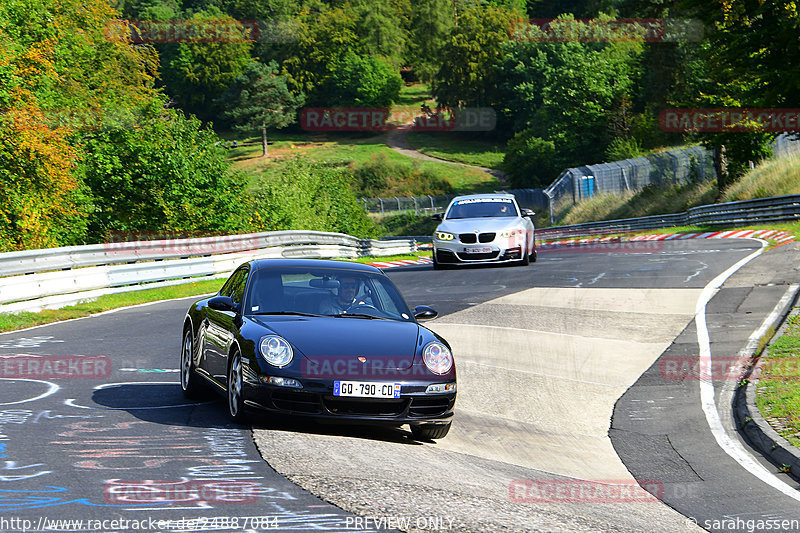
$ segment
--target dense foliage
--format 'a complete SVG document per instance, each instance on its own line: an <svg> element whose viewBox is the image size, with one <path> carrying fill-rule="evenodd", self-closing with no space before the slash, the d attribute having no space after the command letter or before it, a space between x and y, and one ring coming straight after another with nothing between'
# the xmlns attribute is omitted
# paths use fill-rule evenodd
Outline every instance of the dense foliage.
<svg viewBox="0 0 800 533"><path fill-rule="evenodd" d="M0 251L90 242L116 231L226 232L303 226L369 235L376 230L359 210L354 192L385 191L420 194L445 190L447 185L418 169L376 160L355 168L332 169L295 163L284 177L260 185L255 198L238 184L248 181L233 174L213 127L261 130L266 153L267 131L292 126L300 106L390 107L397 103L402 81L426 80L441 107L493 107L498 127L475 135L506 145L505 166L515 187L546 186L564 167L636 156L667 146L700 142L717 149L721 188L737 178L750 163L768 156L775 132L668 133L659 128L658 113L667 107L799 107L800 74L788 67L800 59L795 36L800 17L795 3L734 0L586 0L566 3L555 0L251 0L69 0L5 0L0 11ZM577 19L593 18L602 25L618 18L662 18L696 20L702 24L702 38L683 35L655 42L610 38L553 40L529 19L557 18L550 28L567 27ZM183 30L165 38L139 40L147 21Z"/></svg>
<svg viewBox="0 0 800 533"><path fill-rule="evenodd" d="M81 163L87 184L93 193L94 212L90 220L89 237L96 240L115 234L131 232L135 235L150 231L161 233L196 234L208 232L232 233L249 226L249 209L241 200L242 180L233 176L225 159L225 152L219 145L217 136L210 130L202 127L196 118L186 119L180 112L154 105L143 110L142 115L134 122L118 126L106 126L84 135L83 146L85 155Z"/></svg>
<svg viewBox="0 0 800 533"><path fill-rule="evenodd" d="M276 179L266 181L259 186L254 198L255 229L262 231L289 229L298 229L340 232L361 237L376 236L377 229L367 216L365 211L348 184L344 171L319 163L311 163L293 159L283 170L280 176Z"/></svg>
<svg viewBox="0 0 800 533"><path fill-rule="evenodd" d="M448 181L416 165L412 166L398 163L394 163L384 156L377 156L357 166L348 169L348 180L356 194L360 197L437 195L453 193L453 187Z"/></svg>

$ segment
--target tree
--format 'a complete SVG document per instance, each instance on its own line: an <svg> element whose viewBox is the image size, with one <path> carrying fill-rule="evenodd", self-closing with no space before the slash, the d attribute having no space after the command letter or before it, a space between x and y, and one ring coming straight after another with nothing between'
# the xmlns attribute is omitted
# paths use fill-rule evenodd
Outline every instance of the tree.
<svg viewBox="0 0 800 533"><path fill-rule="evenodd" d="M134 109L154 97L153 82L158 60L150 47L132 47L127 33L115 31L116 12L104 0L55 0L45 3L34 0L17 0L0 3L0 124L0 249L7 250L85 243L88 214L92 209L92 195L86 186L79 162L82 156L81 137L84 132L134 113Z"/></svg>
<svg viewBox="0 0 800 533"><path fill-rule="evenodd" d="M230 119L236 124L236 128L242 131L260 130L262 137L262 155L266 156L268 152L267 143L267 127L283 128L295 121L297 109L303 105L304 95L295 96L288 90L286 78L277 74L278 66L274 61L267 65L254 61L247 66L243 73L235 79L232 85L223 98L224 116Z"/></svg>
<svg viewBox="0 0 800 533"><path fill-rule="evenodd" d="M459 12L458 24L452 30L441 52L440 68L432 83L432 92L439 103L447 107L455 108L465 106L485 107L498 105L501 98L498 91L499 77L499 65L502 59L501 44L510 39L513 23L518 16L512 11L491 6L471 6Z"/></svg>
<svg viewBox="0 0 800 533"><path fill-rule="evenodd" d="M328 106L389 107L398 99L402 83L402 79L399 74L378 58L370 56L359 56L349 50L344 56L333 64L332 72L322 91L326 96Z"/></svg>
<svg viewBox="0 0 800 533"><path fill-rule="evenodd" d="M682 4L689 14L700 18L705 24L709 45L704 48L704 82L684 100L676 103L694 107L763 108L798 107L800 103L800 72L785 66L796 64L800 59L800 50L796 45L796 32L800 22L800 11L796 4L784 2L752 2L741 0L733 0L706 2L699 0L685 0ZM750 132L726 132L701 134L692 136L716 151L718 166L728 177L717 181L721 191L745 172L749 161L756 162L770 155L775 134L761 131L756 127Z"/></svg>
<svg viewBox="0 0 800 533"><path fill-rule="evenodd" d="M218 11L202 11L192 15L187 33L187 40L163 48L164 76L167 91L175 100L182 109L206 119L213 117L213 104L242 72L251 60L250 55L252 42L242 38L242 25L229 16L222 14ZM209 27L213 29L220 28L231 28L237 31L226 32L218 41L216 37L208 39L207 35L216 33L206 31Z"/></svg>
<svg viewBox="0 0 800 533"><path fill-rule="evenodd" d="M628 111L631 97L637 93L640 76L639 61L643 46L638 42L618 42L588 43L571 41L554 43L520 40L502 46L505 53L502 67L503 89L507 106L506 112L516 130L528 130L517 143L525 146L532 138L552 142L554 147L552 164L559 168L601 161L613 134L624 137L630 134ZM571 17L565 17L562 24L570 24ZM518 167L509 167L512 172Z"/></svg>
<svg viewBox="0 0 800 533"><path fill-rule="evenodd" d="M528 129L518 133L509 141L503 162L503 166L510 176L510 185L518 187L545 187L554 180L559 169L555 164L555 146L553 141L547 141L536 136L534 131Z"/></svg>
<svg viewBox="0 0 800 533"><path fill-rule="evenodd" d="M415 4L413 17L411 23L411 36L408 42L409 52L409 60L417 77L424 81L431 81L440 67L441 52L447 38L454 24L453 7L450 0L420 0Z"/></svg>
<svg viewBox="0 0 800 533"><path fill-rule="evenodd" d="M334 8L321 7L319 11L303 11L296 20L296 39L288 43L282 53L282 74L287 76L289 89L295 94L306 93L309 105L327 105L326 96L322 88L332 74L337 62L350 50L362 56L363 48L356 33L357 15L348 2L344 7Z"/></svg>
<svg viewBox="0 0 800 533"><path fill-rule="evenodd" d="M800 25L800 8L793 2L753 2L746 0L686 0L682 3L689 14L699 17L706 25L708 37L712 45L708 50L710 73L715 81L722 82L736 79L745 87L750 105L797 107L800 100L800 72L785 66L800 64L800 49L797 45L797 29Z"/></svg>
<svg viewBox="0 0 800 533"><path fill-rule="evenodd" d="M357 14L357 22L355 28L360 44L369 56L378 56L396 69L401 66L405 52L408 35L402 20L405 13L412 11L408 0L388 2L384 0L356 0L354 8Z"/></svg>
<svg viewBox="0 0 800 533"><path fill-rule="evenodd" d="M246 228L248 223L247 211L241 204L242 181L231 173L225 150L218 145L218 136L194 117L186 118L181 111L163 108L160 102L155 102L142 110L140 121L122 126L110 125L88 134L84 141L84 155L81 165L87 183L93 191L95 207L90 226L90 235L98 240L115 231L159 231L197 233L227 233Z"/></svg>

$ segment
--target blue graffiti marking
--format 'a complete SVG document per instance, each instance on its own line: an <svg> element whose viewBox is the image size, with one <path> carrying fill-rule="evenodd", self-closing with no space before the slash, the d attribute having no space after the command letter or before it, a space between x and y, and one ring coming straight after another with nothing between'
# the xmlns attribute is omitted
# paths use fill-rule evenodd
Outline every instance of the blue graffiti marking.
<svg viewBox="0 0 800 533"><path fill-rule="evenodd" d="M0 512L9 511L17 511L25 509L32 509L65 505L70 504L79 504L92 507L100 507L123 508L136 509L130 505L99 504L88 501L84 498L72 500L65 500L62 498L54 496L43 496L47 494L65 493L69 489L62 487L48 486L46 488L51 490L39 490L29 491L0 489ZM157 505L171 502L160 502L158 503L148 503L148 506ZM13 495L23 495L16 497Z"/></svg>

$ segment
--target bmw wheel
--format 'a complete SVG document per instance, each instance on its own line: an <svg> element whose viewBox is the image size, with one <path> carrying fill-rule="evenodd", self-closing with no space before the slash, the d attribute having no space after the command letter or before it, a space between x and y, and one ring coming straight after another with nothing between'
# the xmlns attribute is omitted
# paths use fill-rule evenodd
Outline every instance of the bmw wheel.
<svg viewBox="0 0 800 533"><path fill-rule="evenodd" d="M528 253L528 248L527 241L522 249L522 260L520 261L520 265L523 266L528 266L530 262L530 257Z"/></svg>
<svg viewBox="0 0 800 533"><path fill-rule="evenodd" d="M237 423L243 423L246 419L244 408L243 391L243 382L242 359L239 350L232 353L230 366L228 371L227 390L228 406L229 414L232 420Z"/></svg>
<svg viewBox="0 0 800 533"><path fill-rule="evenodd" d="M435 250L434 249L432 256L432 262L434 270L443 270L445 267L441 263L437 261L437 255Z"/></svg>
<svg viewBox="0 0 800 533"><path fill-rule="evenodd" d="M183 345L182 343L180 366L180 380L182 392L187 398L194 399L198 398L202 394L201 385L199 382L199 378L194 371L193 355L194 351L194 341L192 332L190 328L186 328L184 332Z"/></svg>

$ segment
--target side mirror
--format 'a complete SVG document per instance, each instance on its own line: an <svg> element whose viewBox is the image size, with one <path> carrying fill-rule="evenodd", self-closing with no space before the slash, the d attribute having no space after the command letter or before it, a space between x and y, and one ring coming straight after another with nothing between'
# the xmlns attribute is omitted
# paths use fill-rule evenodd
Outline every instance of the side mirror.
<svg viewBox="0 0 800 533"><path fill-rule="evenodd" d="M414 310L414 315L415 319L420 320L429 320L437 317L439 313L432 308L427 306L417 306Z"/></svg>
<svg viewBox="0 0 800 533"><path fill-rule="evenodd" d="M525 208L522 208L521 210L523 218L524 217L532 217L536 214L535 213L533 210Z"/></svg>
<svg viewBox="0 0 800 533"><path fill-rule="evenodd" d="M436 213L431 216L431 218L432 220L437 221L442 221L443 219L443 213Z"/></svg>
<svg viewBox="0 0 800 533"><path fill-rule="evenodd" d="M217 296L212 298L208 302L208 306L212 309L219 311L225 311L239 313L239 305L234 302L231 297L227 296Z"/></svg>

